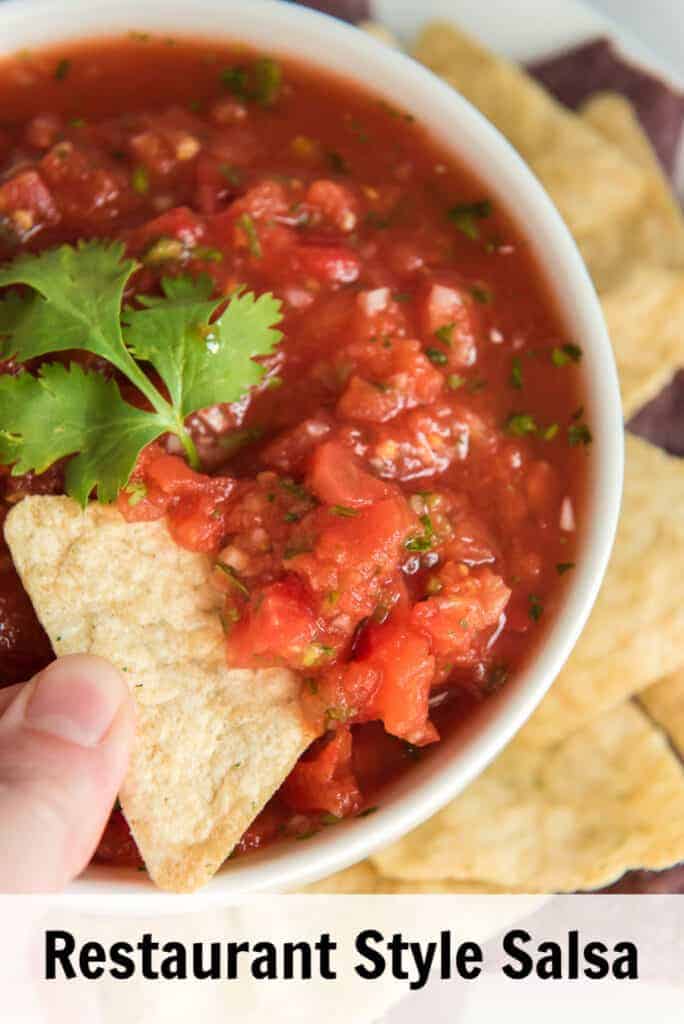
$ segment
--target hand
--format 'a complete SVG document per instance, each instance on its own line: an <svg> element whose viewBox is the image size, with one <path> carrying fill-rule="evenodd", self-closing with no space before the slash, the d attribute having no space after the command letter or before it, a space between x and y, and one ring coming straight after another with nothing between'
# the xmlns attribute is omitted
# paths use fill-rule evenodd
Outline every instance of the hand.
<svg viewBox="0 0 684 1024"><path fill-rule="evenodd" d="M0 893L59 891L87 865L102 833L124 775L134 736L134 705L125 682L117 670L103 659L79 654L57 660L29 682L0 691Z"/></svg>

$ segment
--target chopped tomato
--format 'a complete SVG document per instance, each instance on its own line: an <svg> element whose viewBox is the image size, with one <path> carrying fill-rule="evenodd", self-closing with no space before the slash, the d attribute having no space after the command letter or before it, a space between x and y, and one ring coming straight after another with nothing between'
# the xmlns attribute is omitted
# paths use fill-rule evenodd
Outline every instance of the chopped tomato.
<svg viewBox="0 0 684 1024"><path fill-rule="evenodd" d="M467 663L478 654L478 645L486 639L486 632L496 626L509 600L511 592L502 579L487 568L470 571L463 565L448 562L437 576L442 588L436 595L415 605L411 614L411 622L418 629L422 630L429 636L434 652L461 664Z"/></svg>
<svg viewBox="0 0 684 1024"><path fill-rule="evenodd" d="M319 446L314 453L308 478L309 487L322 502L331 505L347 506L356 508L388 498L393 492L389 485L363 470L351 452L339 443L331 441Z"/></svg>
<svg viewBox="0 0 684 1024"><path fill-rule="evenodd" d="M421 322L426 343L443 353L447 365L454 370L470 366L475 362L477 355L476 345L479 331L479 320L477 306L473 297L462 287L438 283L428 286L422 301Z"/></svg>
<svg viewBox="0 0 684 1024"><path fill-rule="evenodd" d="M365 712L367 719L380 718L387 731L418 747L436 741L439 737L434 727L428 720L428 701L435 670L435 661L426 638L413 628L391 620L387 624L369 627L366 643L369 652L366 660L380 675L380 685Z"/></svg>
<svg viewBox="0 0 684 1024"><path fill-rule="evenodd" d="M60 214L53 196L38 173L33 170L27 170L17 174L0 186L0 215L10 221L13 233L20 239L25 239L45 227L52 227L60 221Z"/></svg>
<svg viewBox="0 0 684 1024"><path fill-rule="evenodd" d="M307 192L306 201L313 213L333 227L345 233L353 231L357 223L357 201L355 195L348 187L329 180L317 180L312 183Z"/></svg>
<svg viewBox="0 0 684 1024"><path fill-rule="evenodd" d="M281 790L282 797L293 810L303 812L319 810L341 817L355 812L361 807L362 799L351 765L352 747L352 738L348 728L338 728L333 736L301 759L287 778Z"/></svg>
<svg viewBox="0 0 684 1024"><path fill-rule="evenodd" d="M310 648L317 633L317 622L303 586L296 578L292 577L270 585L262 590L249 606L242 620L233 627L228 637L228 655L229 663L238 667L258 667L270 663L284 663L296 668L305 667Z"/></svg>
<svg viewBox="0 0 684 1024"><path fill-rule="evenodd" d="M358 256L352 251L341 246L309 245L298 245L293 253L296 267L304 274L324 283L339 285L351 284L358 279L360 271L360 262Z"/></svg>

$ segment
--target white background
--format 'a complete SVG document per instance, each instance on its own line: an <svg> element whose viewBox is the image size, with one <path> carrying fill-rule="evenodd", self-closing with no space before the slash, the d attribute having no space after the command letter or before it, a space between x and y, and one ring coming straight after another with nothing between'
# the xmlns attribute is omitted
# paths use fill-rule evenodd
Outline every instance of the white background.
<svg viewBox="0 0 684 1024"><path fill-rule="evenodd" d="M589 0L588 4L626 28L646 46L677 69L680 73L684 75L684 0Z"/></svg>

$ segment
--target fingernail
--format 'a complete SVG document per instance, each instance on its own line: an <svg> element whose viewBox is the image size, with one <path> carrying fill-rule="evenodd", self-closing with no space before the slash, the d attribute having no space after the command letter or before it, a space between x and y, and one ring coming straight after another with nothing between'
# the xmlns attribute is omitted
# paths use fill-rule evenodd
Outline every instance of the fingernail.
<svg viewBox="0 0 684 1024"><path fill-rule="evenodd" d="M115 668L102 659L78 655L57 660L35 678L33 691L26 706L24 721L29 728L84 747L96 747L107 733L121 706L125 691L123 679Z"/></svg>

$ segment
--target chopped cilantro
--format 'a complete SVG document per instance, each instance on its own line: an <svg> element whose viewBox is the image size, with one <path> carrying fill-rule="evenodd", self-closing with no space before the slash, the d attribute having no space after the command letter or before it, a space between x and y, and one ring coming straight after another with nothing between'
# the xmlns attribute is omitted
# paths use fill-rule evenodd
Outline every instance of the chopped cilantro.
<svg viewBox="0 0 684 1024"><path fill-rule="evenodd" d="M477 302L481 304L489 304L492 300L492 294L491 290L480 285L475 285L470 288L470 293Z"/></svg>
<svg viewBox="0 0 684 1024"><path fill-rule="evenodd" d="M344 518L355 518L359 513L357 509L350 507L339 505L334 505L329 507L329 513Z"/></svg>
<svg viewBox="0 0 684 1024"><path fill-rule="evenodd" d="M434 531L433 525L430 517L427 513L419 517L423 528L423 532L409 539L405 542L405 546L408 551L415 552L423 552L431 549L433 545Z"/></svg>
<svg viewBox="0 0 684 1024"><path fill-rule="evenodd" d="M556 563L556 569L558 574L563 575L569 571L575 568L575 562L566 562L564 563Z"/></svg>
<svg viewBox="0 0 684 1024"><path fill-rule="evenodd" d="M249 597L249 591L247 587L240 578L236 570L228 563L218 560L215 564L217 569L225 575L226 575L234 587L245 596Z"/></svg>
<svg viewBox="0 0 684 1024"><path fill-rule="evenodd" d="M116 381L77 364L45 363L36 372L0 376L0 462L13 466L14 475L43 471L62 458L73 456L66 469L66 492L84 505L96 488L99 501L112 501L128 481L141 449L163 434L172 433L179 438L190 464L198 469L200 461L184 420L192 413L218 403L237 401L261 380L266 370L253 359L271 353L282 337L275 327L280 319L280 304L271 294L236 293L215 320L226 299L212 299L209 278L163 278L160 296L137 296L139 308L122 310L123 293L139 264L124 258L123 244L93 241L22 255L0 270L0 288L21 284L22 294L12 290L0 302L0 360L12 358L23 364L46 354L74 350L86 351L111 363L148 400L150 411L124 401ZM151 364L164 385L164 392L152 382L141 364Z"/></svg>
<svg viewBox="0 0 684 1024"><path fill-rule="evenodd" d="M311 503L312 497L303 485L297 483L289 477L285 477L279 479L279 486L285 491L293 496Z"/></svg>
<svg viewBox="0 0 684 1024"><path fill-rule="evenodd" d="M469 203L457 204L449 209L448 217L462 233L472 240L477 240L480 236L479 222L491 215L492 205L490 200L486 199Z"/></svg>
<svg viewBox="0 0 684 1024"><path fill-rule="evenodd" d="M538 622L541 618L543 614L543 605L540 600L536 595L530 594L529 597L529 616L533 621Z"/></svg>
<svg viewBox="0 0 684 1024"><path fill-rule="evenodd" d="M247 101L253 100L263 106L272 106L279 98L282 86L282 68L278 62L268 57L264 57L257 60L249 67L241 65L229 66L222 69L219 76L222 85L237 98Z"/></svg>
<svg viewBox="0 0 684 1024"><path fill-rule="evenodd" d="M241 170L233 165L228 163L221 163L218 170L228 183L234 187L238 187L241 185L243 178Z"/></svg>
<svg viewBox="0 0 684 1024"><path fill-rule="evenodd" d="M65 80L69 74L71 69L71 60L64 58L57 63L54 74L55 79L59 81Z"/></svg>
<svg viewBox="0 0 684 1024"><path fill-rule="evenodd" d="M448 387L452 390L457 390L461 388L465 383L465 379L462 375L458 374L450 374L447 378L447 383Z"/></svg>
<svg viewBox="0 0 684 1024"><path fill-rule="evenodd" d="M572 423L568 429L568 438L569 444L573 447L582 445L586 446L590 445L593 439L590 429L585 423Z"/></svg>
<svg viewBox="0 0 684 1024"><path fill-rule="evenodd" d="M220 73L220 80L225 88L238 98L244 99L248 99L248 73L246 68L242 66L230 66L222 69Z"/></svg>
<svg viewBox="0 0 684 1024"><path fill-rule="evenodd" d="M510 384L514 389L521 390L523 386L523 379L522 364L520 359L518 356L514 356L512 360L510 379Z"/></svg>
<svg viewBox="0 0 684 1024"><path fill-rule="evenodd" d="M145 167L141 166L137 166L133 171L131 178L131 183L134 191L140 195L147 195L150 186L149 175Z"/></svg>
<svg viewBox="0 0 684 1024"><path fill-rule="evenodd" d="M434 332L436 338L448 347L451 347L453 343L453 333L456 326L454 322L443 325Z"/></svg>
<svg viewBox="0 0 684 1024"><path fill-rule="evenodd" d="M124 488L124 492L127 497L128 503L132 507L137 506L147 495L147 488L143 481L130 481L128 485Z"/></svg>
<svg viewBox="0 0 684 1024"><path fill-rule="evenodd" d="M326 156L330 166L334 173L342 175L348 174L350 169L347 160L337 151L327 151Z"/></svg>
<svg viewBox="0 0 684 1024"><path fill-rule="evenodd" d="M542 433L543 440L549 441L554 439L558 433L559 429L559 423L552 423L545 428Z"/></svg>
<svg viewBox="0 0 684 1024"><path fill-rule="evenodd" d="M538 427L535 419L531 414L521 413L515 413L510 415L506 421L505 426L506 431L513 436L522 437L537 433Z"/></svg>
<svg viewBox="0 0 684 1024"><path fill-rule="evenodd" d="M371 227L373 227L379 230L388 228L390 224L390 219L373 210L369 210L365 216L365 222Z"/></svg>
<svg viewBox="0 0 684 1024"><path fill-rule="evenodd" d="M570 363L580 363L582 356L582 351L580 347L572 343L567 343L559 347L554 347L551 354L551 358L555 367L563 367Z"/></svg>
<svg viewBox="0 0 684 1024"><path fill-rule="evenodd" d="M282 68L278 62L270 58L265 57L256 61L254 65L254 90L253 95L257 102L263 106L271 106L279 97L282 85Z"/></svg>
<svg viewBox="0 0 684 1024"><path fill-rule="evenodd" d="M242 229L246 236L250 253L256 259L260 259L262 255L262 249L258 233L252 217L247 213L243 213L237 220L238 226Z"/></svg>
<svg viewBox="0 0 684 1024"><path fill-rule="evenodd" d="M436 366L445 366L448 362L448 358L446 354L438 348L430 347L426 349L426 354L429 360Z"/></svg>

